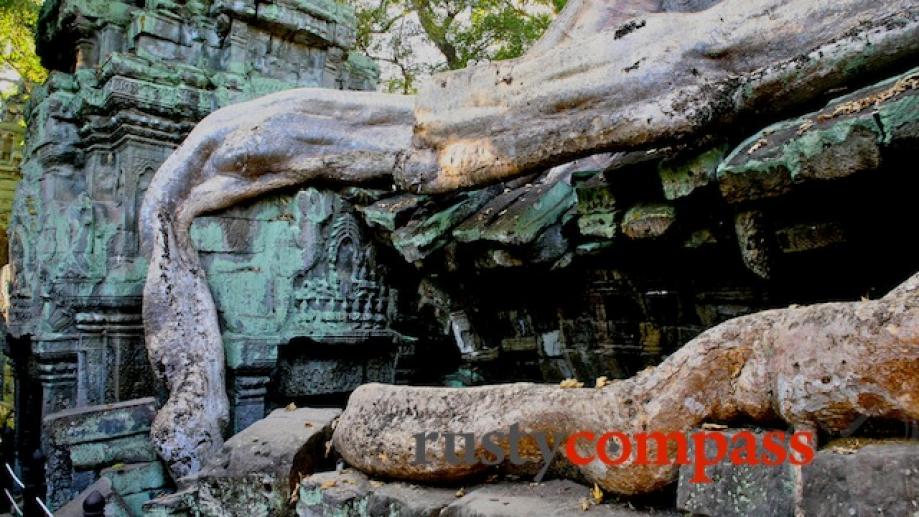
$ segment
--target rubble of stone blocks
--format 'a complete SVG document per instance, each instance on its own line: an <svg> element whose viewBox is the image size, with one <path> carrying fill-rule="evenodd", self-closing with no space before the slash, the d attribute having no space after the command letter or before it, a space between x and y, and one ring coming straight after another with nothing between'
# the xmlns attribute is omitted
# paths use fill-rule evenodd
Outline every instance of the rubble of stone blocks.
<svg viewBox="0 0 919 517"><path fill-rule="evenodd" d="M109 483L110 489L133 515L140 515L143 503L155 497L172 491L171 482L150 441L150 428L157 409L156 399L147 398L111 404L65 410L46 416L43 422L43 448L46 458L45 471L47 502L52 509L60 508L103 478Z"/></svg>
<svg viewBox="0 0 919 517"><path fill-rule="evenodd" d="M226 441L218 453L208 460L201 472L192 477L177 480L181 490L145 504L144 511L149 515L194 515L198 512L203 515L235 516L240 515L281 515L286 511L301 479L314 472L331 466L333 462L329 445L334 421L342 411L338 409L301 408L289 407L276 410Z"/></svg>
<svg viewBox="0 0 919 517"><path fill-rule="evenodd" d="M733 213L740 219L761 210L765 219L779 223L766 205L750 205L759 201L784 198L791 201L795 193L811 188L830 187L826 182L864 174L880 174L885 162L897 162L918 138L916 115L919 104L919 68L834 99L820 110L766 127L731 149L725 141L695 149L670 148L630 153L604 154L578 160L543 173L462 194L447 200L404 194L388 197L360 209L368 223L390 234L390 241L407 262L453 260L452 254L478 243L476 268L508 268L546 264L558 268L567 266L572 254L585 254L607 246L624 247L631 241L671 238L690 248L715 243L721 236L717 219ZM769 277L769 265L780 256L833 246L847 240L843 229L829 221L785 221L770 230L762 250L743 246L754 240L748 233L758 229L738 222L735 236L748 269L760 276ZM566 239L551 235L559 226L572 228ZM450 246L458 247L449 254L434 254ZM714 197L728 206L719 206ZM547 240L558 240L554 247Z"/></svg>
<svg viewBox="0 0 919 517"><path fill-rule="evenodd" d="M818 451L811 463L797 467L786 463L778 466L740 466L723 463L705 468L713 482L705 484L689 482L694 473L692 465L681 467L678 485L677 509L696 515L786 517L798 515L825 517L848 515L914 515L919 509L919 442L906 440L865 440L859 445L855 447L831 445ZM762 453L762 438L764 431L756 431L758 454ZM707 448L712 458L716 452ZM729 437L735 429L725 431Z"/></svg>
<svg viewBox="0 0 919 517"><path fill-rule="evenodd" d="M693 465L682 466L676 484L637 499L614 496L570 480L546 479L538 483L524 476L493 475L461 485L430 485L372 478L341 463L335 464L326 444L339 411L330 409L294 408L278 410L230 439L200 475L179 481L180 490L144 504L143 511L150 516L179 516L296 515L300 517L510 517L592 515L615 517L642 517L686 515L789 517L800 514L811 516L866 515L911 515L919 510L919 442L900 439L853 438L834 441L816 452L812 462L799 468L786 462L775 466L733 465L726 461L705 468L711 483L692 483ZM756 439L757 456L763 456L762 436L777 430L715 426L698 431L719 431L730 440L739 431L751 432ZM714 442L706 441L707 456L715 457ZM695 457L690 441L687 457ZM729 455L737 444L730 442ZM778 430L787 437L792 432Z"/></svg>

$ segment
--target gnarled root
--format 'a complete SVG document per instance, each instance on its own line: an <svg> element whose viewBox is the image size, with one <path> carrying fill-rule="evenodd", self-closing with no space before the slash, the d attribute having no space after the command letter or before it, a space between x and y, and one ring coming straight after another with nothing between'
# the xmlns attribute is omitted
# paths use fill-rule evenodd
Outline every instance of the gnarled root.
<svg viewBox="0 0 919 517"><path fill-rule="evenodd" d="M513 423L524 432L541 431L554 438L556 444L575 431L634 433L688 431L707 421L772 421L780 417L791 424L833 432L846 429L857 417L866 416L908 420L919 420L919 272L882 299L849 303L832 303L767 311L730 320L699 335L660 365L601 389L563 389L557 386L518 384L461 389L408 387L373 384L360 387L352 395L333 436L335 446L348 463L370 474L419 481L456 481L490 468L482 463L453 465L446 461L444 440L427 442L427 464L415 463L416 433L437 432L472 433L479 438L492 431L506 433ZM628 462L614 467L595 460L580 468L581 474L604 489L623 494L648 493L675 479L676 469L674 465L638 465ZM521 458L539 463L543 453L533 444L522 446ZM508 440L501 444L508 458ZM483 458L484 451L476 449L476 457ZM581 456L593 455L585 448Z"/></svg>
<svg viewBox="0 0 919 517"><path fill-rule="evenodd" d="M204 460L222 444L229 413L224 376L224 350L214 302L189 234L191 222L199 214L224 208L268 192L318 178L354 183L390 175L411 139L411 99L395 96L322 90L293 90L217 111L200 123L184 143L161 167L148 190L141 215L144 249L150 261L144 292L143 309L147 351L156 372L166 382L170 395L151 427L153 443L177 478L199 471Z"/></svg>

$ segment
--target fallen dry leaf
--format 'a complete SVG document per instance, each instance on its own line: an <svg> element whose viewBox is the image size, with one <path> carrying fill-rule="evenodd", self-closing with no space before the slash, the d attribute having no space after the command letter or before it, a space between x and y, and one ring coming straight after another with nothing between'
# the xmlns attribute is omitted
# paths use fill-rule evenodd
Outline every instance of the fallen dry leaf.
<svg viewBox="0 0 919 517"><path fill-rule="evenodd" d="M464 496L465 494L465 492L464 488L460 488L455 494L455 497L460 498Z"/></svg>
<svg viewBox="0 0 919 517"><path fill-rule="evenodd" d="M702 425L702 429L709 430L723 430L728 428L728 426L720 424L712 423L703 423Z"/></svg>
<svg viewBox="0 0 919 517"><path fill-rule="evenodd" d="M735 379L741 374L743 366L742 364L735 364L732 370L731 375L731 379Z"/></svg>
<svg viewBox="0 0 919 517"><path fill-rule="evenodd" d="M760 138L747 152L750 156L760 149L768 144L768 140L764 138Z"/></svg>
<svg viewBox="0 0 919 517"><path fill-rule="evenodd" d="M289 412L291 411L295 411L297 408L296 404L292 402L285 407L285 410Z"/></svg>
<svg viewBox="0 0 919 517"><path fill-rule="evenodd" d="M591 491L591 497L594 503L599 505L603 500L604 494L596 482Z"/></svg>
<svg viewBox="0 0 919 517"><path fill-rule="evenodd" d="M907 91L919 88L919 75L912 75L901 79L888 89L867 97L850 101L840 105L831 113L818 116L818 119L822 121L829 120L841 116L854 114L870 107L877 107L886 101L899 95Z"/></svg>
<svg viewBox="0 0 919 517"><path fill-rule="evenodd" d="M334 479L333 479L322 482L320 486L321 489L327 489L335 487L337 485L337 481Z"/></svg>
<svg viewBox="0 0 919 517"><path fill-rule="evenodd" d="M813 121L809 120L807 120L798 128L797 132L797 136L801 136L815 125Z"/></svg>
<svg viewBox="0 0 919 517"><path fill-rule="evenodd" d="M601 389L611 384L609 380L606 376L602 376L598 378L597 377L595 384L596 389Z"/></svg>
<svg viewBox="0 0 919 517"><path fill-rule="evenodd" d="M587 498L582 498L580 502L581 508L581 510L585 512L589 510L591 505L589 499Z"/></svg>
<svg viewBox="0 0 919 517"><path fill-rule="evenodd" d="M560 382L560 387L564 389L578 388L582 388L584 386L584 382L580 382L576 379L566 379Z"/></svg>

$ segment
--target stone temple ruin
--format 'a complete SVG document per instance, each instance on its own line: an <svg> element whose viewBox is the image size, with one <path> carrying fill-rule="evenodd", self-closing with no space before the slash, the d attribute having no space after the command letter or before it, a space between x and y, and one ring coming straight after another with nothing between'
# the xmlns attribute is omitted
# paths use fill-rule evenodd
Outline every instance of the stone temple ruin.
<svg viewBox="0 0 919 517"><path fill-rule="evenodd" d="M190 232L216 306L225 356L230 421L225 442L194 477L175 480L150 440L151 427L169 392L148 361L141 310L148 261L139 226L144 196L157 170L201 119L213 111L271 93L301 87L374 90L378 74L372 61L352 51L355 19L349 8L326 0L93 2L85 0L47 0L40 21L39 52L52 75L25 107L28 123L19 184L9 226L11 279L6 353L15 374L15 432L4 458L27 483L26 505L34 494L63 515L80 515L90 494L100 492L111 515L496 515L577 514L642 515L682 511L711 515L863 514L908 515L918 503L919 450L914 443L884 443L882 439L919 437L915 424L859 419L844 445L822 449L812 467L768 470L724 466L714 485L696 486L684 480L627 506L591 498L588 487L557 479L536 487L504 480L432 487L372 479L352 468L338 469L330 437L349 393L364 382L466 386L503 382L626 379L666 359L702 332L727 320L766 309L833 301L878 299L917 271L919 253L906 236L916 217L911 203L919 183L910 161L919 139L919 72L914 68L917 49L907 48L883 66L861 65L844 83L791 108L764 107L726 131L714 131L695 142L600 153L454 193L395 192L391 182L377 179L350 186L319 183L292 187L196 218ZM865 473L885 465L903 469L905 483L889 483ZM917 29L917 5L906 4L895 27ZM714 2L690 3L669 11L702 10Z"/></svg>
<svg viewBox="0 0 919 517"><path fill-rule="evenodd" d="M353 13L333 3L303 2L260 6L244 2L135 5L131 2L64 2L47 2L41 18L40 51L53 76L31 100L27 157L11 226L15 279L10 290L11 351L22 374L21 407L36 411L20 417L34 429L42 417L67 408L123 401L156 393L143 344L139 301L147 265L140 253L136 222L144 192L157 168L199 119L220 106L283 89L307 86L366 89L375 87L377 71L365 57L348 52L353 43ZM265 414L267 377L277 362L278 348L296 338L314 338L318 342L362 342L373 339L392 350L395 337L388 329L390 295L347 199L311 190L278 197L250 207L199 221L195 235L218 287L233 362L237 428L243 428ZM355 378L348 368L364 371L354 360L343 368L351 378L328 380L320 390L345 391L366 380L391 380L391 371ZM346 317L356 303L368 304L365 321L355 322ZM323 198L308 214L303 199ZM292 353L292 367L310 368Z"/></svg>

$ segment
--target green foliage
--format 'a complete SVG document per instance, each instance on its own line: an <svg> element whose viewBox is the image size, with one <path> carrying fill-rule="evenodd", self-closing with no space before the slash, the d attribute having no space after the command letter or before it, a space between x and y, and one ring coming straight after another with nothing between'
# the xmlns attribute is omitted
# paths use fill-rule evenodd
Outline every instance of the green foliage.
<svg viewBox="0 0 919 517"><path fill-rule="evenodd" d="M472 64L518 57L543 34L553 18L564 6L566 0L347 0L354 6L357 16L357 47L391 70L384 78L384 89L391 92L414 93L418 78L441 70L463 68Z"/></svg>
<svg viewBox="0 0 919 517"><path fill-rule="evenodd" d="M0 71L7 73L14 72L26 93L35 85L43 82L47 75L47 71L43 68L35 51L34 32L42 0L0 0Z"/></svg>
<svg viewBox="0 0 919 517"><path fill-rule="evenodd" d="M504 0L486 0L475 2L471 10L471 24L456 31L455 39L460 50L460 59L450 68L461 68L472 62L509 59L519 56L542 35L551 22L555 12L547 10L539 12L527 12L527 3L518 6ZM551 2L530 2L530 4L545 7L555 7Z"/></svg>

